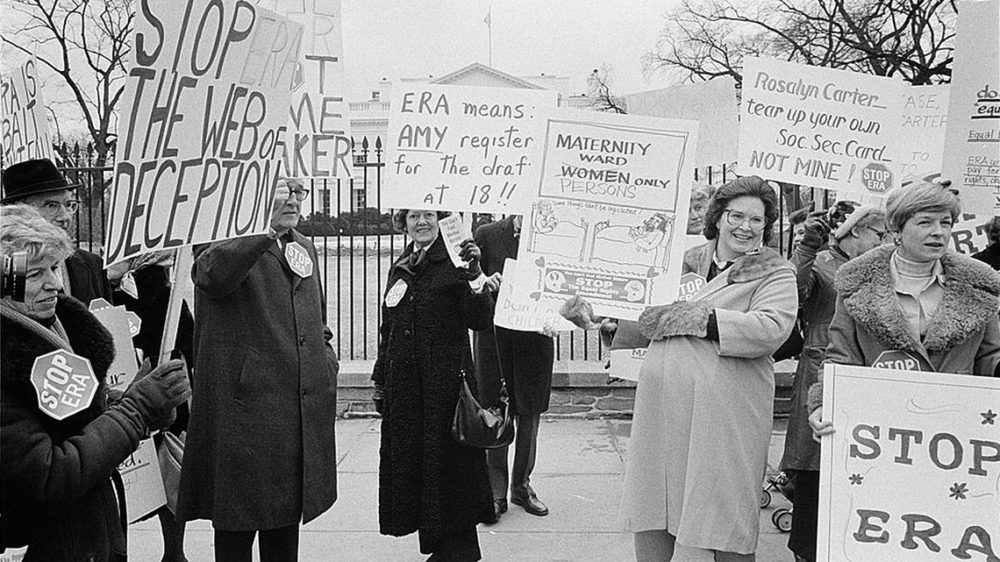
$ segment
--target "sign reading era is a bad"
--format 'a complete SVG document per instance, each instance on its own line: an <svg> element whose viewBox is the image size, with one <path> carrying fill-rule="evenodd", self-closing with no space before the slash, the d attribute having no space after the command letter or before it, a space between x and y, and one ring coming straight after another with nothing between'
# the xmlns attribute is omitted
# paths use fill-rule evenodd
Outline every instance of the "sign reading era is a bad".
<svg viewBox="0 0 1000 562"><path fill-rule="evenodd" d="M821 450L819 515L817 561L905 561L996 560L1000 550L1000 379L902 370L886 370L828 364L824 377L823 417L832 420L836 432L823 439ZM888 363L907 363L897 359Z"/></svg>
<svg viewBox="0 0 1000 562"><path fill-rule="evenodd" d="M748 56L744 68L739 144L739 161L741 173L759 175L764 178L858 194L867 194L873 186L881 194L899 183L894 163L898 159L895 149L906 86L893 79ZM880 168L865 168L872 163L884 165L890 171L887 177Z"/></svg>
<svg viewBox="0 0 1000 562"><path fill-rule="evenodd" d="M42 91L42 84L38 76L38 59L32 58L0 79L0 145L3 165L8 166L27 160L44 158L53 160L52 140L48 128Z"/></svg>
<svg viewBox="0 0 1000 562"><path fill-rule="evenodd" d="M556 106L556 91L419 84L403 87L393 96L387 136L385 202L390 207L498 213L522 213L528 210L534 187L538 181L540 170L534 156L539 139L537 114L540 109Z"/></svg>
<svg viewBox="0 0 1000 562"><path fill-rule="evenodd" d="M297 68L302 26L245 1L226 3L207 0L190 0L181 6L140 0L136 7L132 67L127 78L118 132L120 136L105 246L105 261L108 265L150 251L266 232L284 147L292 80Z"/></svg>

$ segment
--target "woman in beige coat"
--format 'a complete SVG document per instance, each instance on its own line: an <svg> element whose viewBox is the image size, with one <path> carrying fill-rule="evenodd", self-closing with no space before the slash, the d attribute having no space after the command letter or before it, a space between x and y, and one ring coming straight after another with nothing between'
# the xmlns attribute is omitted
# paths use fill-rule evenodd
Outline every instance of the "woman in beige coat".
<svg viewBox="0 0 1000 562"><path fill-rule="evenodd" d="M786 340L793 326L798 305L794 267L775 251L765 247L779 211L775 191L759 177L743 177L722 186L713 196L706 213L704 233L709 242L686 252L683 270L705 276L707 283L689 300L646 309L638 320L642 335L651 340L638 382L622 504L624 528L634 533L637 561L680 560L689 555L724 561L753 561L758 537L760 484L764 474L771 430L774 388L772 353ZM574 318L570 319L586 325L596 325L596 318ZM569 318L574 306L565 307Z"/></svg>

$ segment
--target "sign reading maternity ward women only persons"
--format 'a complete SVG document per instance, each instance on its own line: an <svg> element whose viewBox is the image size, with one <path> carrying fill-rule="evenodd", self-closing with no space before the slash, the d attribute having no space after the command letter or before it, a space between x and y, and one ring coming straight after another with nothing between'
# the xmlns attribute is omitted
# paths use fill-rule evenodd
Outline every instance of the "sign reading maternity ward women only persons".
<svg viewBox="0 0 1000 562"><path fill-rule="evenodd" d="M893 79L748 56L744 63L739 150L740 173L760 175L765 178L861 195L870 193L878 196L899 184L894 145L898 137L905 85Z"/></svg>
<svg viewBox="0 0 1000 562"><path fill-rule="evenodd" d="M292 80L298 59L303 27L249 2L188 1L177 5L140 0L136 7L132 67L127 78L118 133L120 138L105 246L105 263L109 265L149 251L267 232L284 147Z"/></svg>
<svg viewBox="0 0 1000 562"><path fill-rule="evenodd" d="M38 61L33 57L0 79L0 143L3 165L8 166L27 160L36 159L53 159L52 142L48 127L38 70Z"/></svg>
<svg viewBox="0 0 1000 562"><path fill-rule="evenodd" d="M398 208L415 208L509 214L526 212L539 175L538 164L531 158L538 140L538 113L540 109L557 106L557 95L555 91L418 84L400 88L393 97L387 135L385 205Z"/></svg>
<svg viewBox="0 0 1000 562"><path fill-rule="evenodd" d="M943 175L953 180L960 188L964 211L976 214L976 222L983 223L991 216L1000 216L1000 0L961 2L958 18L953 72L945 148Z"/></svg>
<svg viewBox="0 0 1000 562"><path fill-rule="evenodd" d="M836 432L823 439L821 450L820 491L817 561L904 561L997 560L1000 551L1000 379L909 371L916 361L899 352L887 352L883 370L829 364L824 375L823 412L833 421Z"/></svg>
<svg viewBox="0 0 1000 562"><path fill-rule="evenodd" d="M293 93L283 158L283 168L291 178L337 178L348 179L353 176L350 125L345 98L346 85L343 58L341 0L304 1L300 0L258 0L257 4L302 25L304 30L299 66L292 85Z"/></svg>
<svg viewBox="0 0 1000 562"><path fill-rule="evenodd" d="M568 297L579 295L589 301L598 315L635 320L646 306L676 299L683 255L694 156L699 122L564 110L545 113L538 157L541 177L534 190L534 204L524 219L514 291L514 301L558 310Z"/></svg>

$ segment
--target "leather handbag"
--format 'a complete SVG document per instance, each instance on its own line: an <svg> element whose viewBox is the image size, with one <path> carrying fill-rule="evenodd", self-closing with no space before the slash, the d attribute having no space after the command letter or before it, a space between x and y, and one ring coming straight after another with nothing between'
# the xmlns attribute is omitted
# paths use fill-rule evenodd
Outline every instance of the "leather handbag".
<svg viewBox="0 0 1000 562"><path fill-rule="evenodd" d="M503 379L497 405L490 408L483 408L476 399L468 385L466 372L462 371L458 398L451 426L451 433L456 442L464 446L485 449L501 448L509 445L514 440L514 422L509 410L509 397Z"/></svg>

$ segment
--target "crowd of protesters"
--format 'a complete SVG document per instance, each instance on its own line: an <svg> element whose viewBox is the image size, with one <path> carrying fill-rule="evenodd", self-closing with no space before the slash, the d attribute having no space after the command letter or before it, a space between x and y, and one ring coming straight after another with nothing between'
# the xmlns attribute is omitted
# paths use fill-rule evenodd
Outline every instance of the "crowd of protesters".
<svg viewBox="0 0 1000 562"><path fill-rule="evenodd" d="M126 560L125 497L116 468L147 437L160 431L186 435L176 505L159 510L166 561L184 561L184 522L201 518L213 522L215 560L250 562L255 540L262 562L297 560L300 526L324 513L337 499L335 424L338 369L314 245L296 229L307 190L299 180L281 180L276 187L269 233L194 247L194 313L183 307L173 357L161 351L174 253L151 254L102 271L99 257L74 247L66 231L78 206L73 188L47 159L12 165L3 171L0 241L3 269L0 441L2 448L0 535L3 547L28 547L24 560ZM947 182L917 181L891 191L882 207L841 202L830 208L792 212L788 234L775 229L781 210L774 187L756 176L693 190L687 233L705 238L683 255L683 271L706 279L693 298L647 308L636 323L596 317L587 301L576 296L563 306L563 315L583 328L600 328L612 346L647 348L636 395L621 509L623 529L634 534L636 560L754 561L759 532L759 495L772 430L775 358L800 330L791 412L781 467L794 485L795 516L788 546L797 560L815 560L819 478L819 438L834 431L830 414L821 408L823 364L871 366L885 350L908 353L927 371L997 377L1000 360L1000 219L986 224L989 247L970 258L949 250L950 233L961 212L960 200ZM494 326L494 309L506 259L517 257L523 218L514 215L482 226L457 249L461 264L453 263L438 224L449 212L398 208L392 223L411 240L391 266L383 293L373 399L381 420L377 507L380 533L396 536L418 533L420 551L436 561L474 561L482 558L476 525L497 523L512 503L541 518L550 512L531 485L541 414L548 410L554 351L551 333L520 332ZM56 352L89 360L89 372L79 374L98 388L92 399L59 419L43 408L31 379L36 360ZM143 365L124 392L107 391L107 373L115 354L113 338L86 306L95 298L126 305L144 318L143 336L136 339ZM505 401L515 429L509 442L487 450L457 443L453 416L464 384L486 406ZM774 236L787 236L790 259L771 248Z"/></svg>

